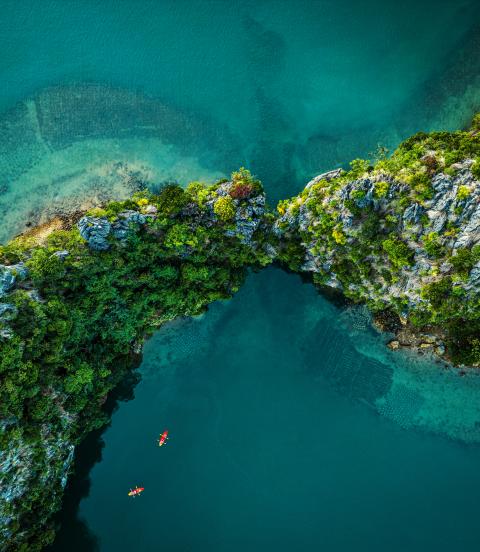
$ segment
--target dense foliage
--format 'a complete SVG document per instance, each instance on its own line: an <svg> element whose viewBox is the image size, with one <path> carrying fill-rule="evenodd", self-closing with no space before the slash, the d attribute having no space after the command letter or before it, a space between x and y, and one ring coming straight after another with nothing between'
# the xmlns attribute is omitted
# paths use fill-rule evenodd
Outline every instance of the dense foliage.
<svg viewBox="0 0 480 552"><path fill-rule="evenodd" d="M480 365L480 234L480 119L477 115L470 131L418 133L401 144L391 156L387 156L385 150L379 150L376 160L355 160L350 165L350 170L327 173L314 180L297 196L278 204L279 219L275 225L283 243L278 257L292 269L311 271L317 284L336 287L351 300L367 303L373 311L391 310L419 330L435 333L437 328L446 333L447 355L457 363Z"/></svg>
<svg viewBox="0 0 480 552"><path fill-rule="evenodd" d="M21 438L42 453L37 443L43 438L46 426L49 433L61 433L64 439L76 442L89 431L105 423L102 405L108 393L122 378L132 363L131 354L148 335L166 321L178 316L198 315L213 301L230 297L243 282L246 267L264 264L270 259L262 252L261 241L246 245L234 234L230 223L237 209L248 203L244 193L235 206L231 196L217 197L217 186L208 187L194 182L185 190L177 186L168 186L157 195L141 192L128 201L110 203L103 209L95 209L89 215L113 222L121 212L151 213L143 226L132 224L126 238L120 241L109 236L110 246L107 251L92 251L76 227L51 233L43 244L27 238L19 238L0 249L0 264L24 263L29 276L18 280L18 285L0 301L9 305L9 313L3 318L4 336L0 341L0 417L9 421L1 438L0 447L5 451ZM18 550L30 550L51 539L53 533L40 528L45 520L43 514L59 504L51 490L40 485L41 477L38 473L38 487L31 486L21 505L13 503L7 507L23 511L16 526L31 528ZM261 186L256 182L256 196L262 193ZM245 173L246 182L242 186L249 185L250 175Z"/></svg>
<svg viewBox="0 0 480 552"><path fill-rule="evenodd" d="M262 184L243 168L211 187L194 181L184 189L170 184L155 194L143 191L126 201L114 202L88 213L77 225L53 232L41 243L35 236L18 238L0 248L0 413L2 432L0 445L0 520L11 550L37 550L53 538L53 529L46 523L52 511L58 509L74 446L86 433L107 422L102 406L107 396L131 367L144 339L167 320L201 313L210 302L230 297L241 285L247 267L266 265L275 258L294 270L312 272L316 284L337 288L351 300L365 303L375 312L386 312L421 332L445 333L448 356L458 363L480 365L480 117L475 118L471 131L420 133L405 141L389 158L382 149L375 160L353 160L348 171L336 170L316 178L296 197L279 202L276 216L266 210Z"/></svg>

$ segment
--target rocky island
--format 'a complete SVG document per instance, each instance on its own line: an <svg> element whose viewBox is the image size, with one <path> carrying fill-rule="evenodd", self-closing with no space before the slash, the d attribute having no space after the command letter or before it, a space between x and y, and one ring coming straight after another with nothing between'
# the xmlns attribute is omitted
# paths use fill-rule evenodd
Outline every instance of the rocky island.
<svg viewBox="0 0 480 552"><path fill-rule="evenodd" d="M267 208L263 186L243 168L230 178L210 186L194 181L186 189L170 184L155 194L142 190L126 200L67 217L58 224L29 231L0 248L0 413L2 429L0 452L0 537L5 550L39 550L54 539L53 513L59 508L77 444L92 430L108 422L103 408L107 395L130 371L145 339L169 319L200 314L212 301L229 298L241 286L248 268L260 268L275 261L292 270L312 275L319 288L333 288L350 300L367 304L380 328L395 334L390 347L413 346L443 357L460 366L480 365L480 119L477 115L469 131L420 133L405 141L390 157L380 150L375 161L353 160L349 170L337 169L315 177L297 197L280 202L275 213Z"/></svg>
<svg viewBox="0 0 480 552"><path fill-rule="evenodd" d="M336 170L316 176L297 197L280 202L274 230L281 244L279 256L291 269L311 273L316 284L336 289L353 301L366 303L374 314L379 327L399 334L390 346L411 345L433 350L439 355L446 355L453 363L478 366L480 362L480 158L480 119L477 115L469 132L452 132L420 133L403 142L390 158L381 154L374 164L364 160L353 160L350 171Z"/></svg>

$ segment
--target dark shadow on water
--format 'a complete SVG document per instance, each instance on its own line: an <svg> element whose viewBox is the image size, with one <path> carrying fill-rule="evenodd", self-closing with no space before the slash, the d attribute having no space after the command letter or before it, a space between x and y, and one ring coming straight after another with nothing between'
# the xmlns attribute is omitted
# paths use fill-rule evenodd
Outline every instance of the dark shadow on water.
<svg viewBox="0 0 480 552"><path fill-rule="evenodd" d="M90 487L90 479L89 475L94 465L102 460L102 451L105 445L102 436L108 425L89 434L85 440L77 447L74 465L74 471L68 482L64 496L63 505L55 520L59 528L53 545L46 548L47 552L98 552L100 548L97 538L90 530L87 524L78 517L78 512L80 501L89 495ZM109 418L118 407L120 402L131 401L134 397L134 389L139 382L141 377L138 371L130 370L124 379L110 395L105 404L105 411ZM139 366L141 358L135 360L135 368Z"/></svg>
<svg viewBox="0 0 480 552"><path fill-rule="evenodd" d="M355 304L350 300L340 291L334 288L315 284L313 278L313 273L309 272L296 272L292 270L284 264L276 261L272 266L277 269L298 277L304 285L312 286L312 284L319 294L326 299L336 307L340 309L353 304Z"/></svg>

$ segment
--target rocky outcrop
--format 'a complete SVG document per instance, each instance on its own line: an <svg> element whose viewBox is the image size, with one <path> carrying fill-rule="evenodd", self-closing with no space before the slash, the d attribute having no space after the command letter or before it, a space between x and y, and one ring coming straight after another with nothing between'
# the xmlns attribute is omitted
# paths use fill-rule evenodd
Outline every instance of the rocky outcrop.
<svg viewBox="0 0 480 552"><path fill-rule="evenodd" d="M77 224L81 236L87 241L90 248L97 251L104 251L110 249L110 244L109 237L111 236L118 240L123 240L127 238L130 231L139 225L145 224L147 217L152 215L145 215L137 211L131 210L120 212L112 223L106 217L86 216L82 217Z"/></svg>
<svg viewBox="0 0 480 552"><path fill-rule="evenodd" d="M0 339L10 339L12 336L12 332L8 322L17 314L17 308L12 304L8 302L5 302L5 297L17 287L18 283L25 279L28 275L28 271L23 262L18 264L6 265L0 265L0 300L4 299L4 301L0 303Z"/></svg>
<svg viewBox="0 0 480 552"><path fill-rule="evenodd" d="M332 170L322 173L318 175L308 182L305 188L308 189L319 182L323 180L329 181L336 178L340 176L344 173L344 170L340 168Z"/></svg>
<svg viewBox="0 0 480 552"><path fill-rule="evenodd" d="M419 292L423 284L429 283L432 279L426 273L437 267L443 272L448 272L451 267L447 262L442 264L425 250L425 245L432 233L439 234L439 244L447 248L443 258L454 256L458 249L480 245L480 183L467 167L453 177L439 173L431 182L436 195L422 204L412 201L399 215L394 204L408 188L404 183L398 182L386 175L377 175L347 182L320 202L327 213L333 216L347 243L355 244L366 217L354 213L355 209L364 210L369 208L383 218L389 215L396 221L390 231L405 241L412 250L414 262L399 267L400 276L398 285L384 285L386 295L410 294L413 302L420 302ZM335 281L335 275L331 270L336 253L333 248L325 247L325 242L307 230L318 225L318 217L311 208L312 202L316 202L315 190L292 202L289 208L275 223L275 231L278 236L292 235L297 230L304 233L305 259L302 270L320 273L326 273ZM465 287L472 289L476 286L480 271L476 264ZM388 183L388 192L381 198L375 198L375 184ZM309 182L305 190L312 190L312 186L326 179L324 174ZM369 260L380 265L385 261L384 251L379 258ZM447 224L454 232L444 233ZM461 186L466 197L458 193Z"/></svg>
<svg viewBox="0 0 480 552"><path fill-rule="evenodd" d="M100 251L109 249L110 245L107 239L111 231L111 223L104 217L97 217L85 216L80 219L78 226L81 236L87 241L89 246L91 249Z"/></svg>
<svg viewBox="0 0 480 552"><path fill-rule="evenodd" d="M0 353L16 362L5 368L11 381L8 386L0 386L2 415L8 414L1 427L8 446L0 451L0 539L12 549L38 550L53 538L51 514L59 508L73 459L74 446L86 431L106 422L101 410L108 393L123 377L146 332L156 330L165 320L200 313L210 301L230 297L241 283L246 266L268 264L277 252L266 239L270 232L262 186L246 171L239 171L231 181L211 186L201 185L186 192L178 186L168 186L157 195L142 192L123 203L116 202L88 212L73 226L50 225L39 240L35 233L26 240L21 236L2 259L6 264L0 265ZM79 286L89 290L90 298L72 314L68 307ZM76 337L64 348L59 341L66 338L68 328L76 328ZM102 342L102 362L90 345L95 338ZM92 320L99 313L110 311L110 299L113 295L119 299L109 315ZM128 327L125 331L110 331L111 320L116 320L116 328ZM8 265L7 260L18 256L26 262ZM119 256L118 271L110 264L114 254ZM88 275L93 258L98 272ZM51 333L45 331L45 320L51 321ZM86 309L99 308L93 317ZM103 269L105 278L96 279ZM122 297L122 290L133 289Z"/></svg>
<svg viewBox="0 0 480 552"><path fill-rule="evenodd" d="M476 161L468 158L449 167L447 172L440 170L439 154L430 150L416 165L413 177L405 173L392 174L383 168L366 168L357 176L337 170L324 173L313 179L297 197L279 204L279 216L274 224L274 231L285 253L279 256L293 268L312 273L317 284L339 290L354 301L365 302L376 312L394 309L397 316L407 321L415 320L417 325L451 325L452 319L475 318L476 306L480 297L480 183L473 171ZM403 337L395 340L394 345L410 342L409 346L443 355L445 348L441 335L434 344L422 338L430 332L418 333L418 339L411 339L416 329L409 323ZM293 258L289 252L298 241L301 248ZM467 348L476 342L472 332ZM456 312L453 303L460 303ZM453 315L447 312L449 308L454 310ZM427 169L421 166L428 161ZM445 303L442 307L442 293Z"/></svg>
<svg viewBox="0 0 480 552"><path fill-rule="evenodd" d="M263 231L269 232L263 222L266 211L264 193L257 194L253 193L240 198L232 197L235 186L234 181L227 181L217 186L205 200L206 210L202 210L196 202L191 202L182 209L179 218L185 217L192 223L211 227L220 221L220 216L216 211L216 205L220 198L227 200L232 209L231 216L225 221L225 236L238 238L241 242L250 247L257 247L253 234L263 225ZM87 241L90 248L97 251L105 251L109 249L113 240L125 240L129 234L150 221L154 221L157 217L157 210L155 206L147 204L141 207L141 211L127 210L119 213L113 221L104 216L85 216L80 219L77 225L81 236Z"/></svg>
<svg viewBox="0 0 480 552"><path fill-rule="evenodd" d="M16 363L11 371L15 395L7 388L3 395L17 416L3 421L11 445L0 454L0 537L18 548L21 541L41 546L29 515L33 510L39 526L45 526L61 495L73 457L73 443L80 439L86 427L98 427L102 403L124 372L117 371L119 358L127 363L133 350L138 352L142 337L172 318L199 314L210 301L227 298L239 287L246 267L266 265L276 258L294 270L311 273L316 284L339 290L349 299L367 304L381 329L395 334L389 345L392 349L405 347L480 366L480 215L479 148L474 134L442 133L436 137L421 134L399 148L389 161L384 159L374 166L357 159L348 172L338 168L313 178L298 196L279 203L277 217L266 209L263 188L244 168L212 187L193 182L185 191L174 185L159 190L159 195L137 193L132 199L89 212L52 241L37 242L38 257L27 247L18 258L15 249L3 258L0 267L0 344ZM92 295L80 306L74 303L73 316L67 306L79 289ZM72 327L77 338L64 347L62 341ZM11 320L18 315L25 330L17 333ZM55 503L50 510L43 501L45 488ZM44 321L61 319L52 325L53 345ZM23 432L26 427L29 439L35 434L35 455ZM22 263L7 264L12 257L25 260L32 278ZM35 353L22 358L28 344ZM90 345L102 342L101 354ZM46 424L43 415L49 416L54 423ZM33 375L27 385L23 374ZM43 378L37 380L32 365ZM94 262L99 270L88 271Z"/></svg>
<svg viewBox="0 0 480 552"><path fill-rule="evenodd" d="M0 543L10 543L8 548L14 550L16 546L20 547L27 531L32 529L26 526L22 527L22 521L19 515L19 510L25 511L27 504L36 498L29 495L33 486L38 489L42 489L43 499L52 505L60 503L74 457L74 446L67 433L63 434L53 430L46 424L40 428L40 438L36 447L32 447L32 440L25 437L20 433L16 439L10 442L8 449L0 450ZM2 433L10 425L15 424L16 420L4 420L0 425ZM67 417L68 424L73 421ZM0 544L0 550L5 549Z"/></svg>
<svg viewBox="0 0 480 552"><path fill-rule="evenodd" d="M234 212L232 219L232 227L225 230L225 234L232 237L237 237L245 244L250 246L254 245L253 238L254 233L259 229L262 220L265 213L265 194L253 195L242 198L232 198L232 191L235 187L234 182L230 181L222 184L216 189L216 197L214 197L207 202L210 214L215 221L219 218L215 213L215 205L219 197L230 198Z"/></svg>
<svg viewBox="0 0 480 552"><path fill-rule="evenodd" d="M12 290L16 282L25 278L27 274L27 269L23 263L18 263L11 265L0 265L0 298L6 295L10 291Z"/></svg>

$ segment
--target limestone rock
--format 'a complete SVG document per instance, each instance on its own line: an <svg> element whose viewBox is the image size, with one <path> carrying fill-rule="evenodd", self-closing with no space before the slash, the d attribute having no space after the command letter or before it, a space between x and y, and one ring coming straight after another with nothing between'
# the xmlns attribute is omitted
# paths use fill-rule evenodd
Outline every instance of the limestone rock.
<svg viewBox="0 0 480 552"><path fill-rule="evenodd" d="M78 226L81 236L87 241L90 248L94 250L103 251L109 249L110 245L107 239L111 231L111 223L104 217L83 216L78 222Z"/></svg>
<svg viewBox="0 0 480 552"><path fill-rule="evenodd" d="M419 204L415 202L410 205L404 212L402 217L405 222L415 224L419 223L421 217L424 212L424 208Z"/></svg>
<svg viewBox="0 0 480 552"><path fill-rule="evenodd" d="M53 255L57 257L61 260L63 260L70 254L69 251L65 250L54 251Z"/></svg>
<svg viewBox="0 0 480 552"><path fill-rule="evenodd" d="M144 209L144 211L146 214L153 215L157 213L157 207L153 205L147 205Z"/></svg>
<svg viewBox="0 0 480 552"><path fill-rule="evenodd" d="M13 288L15 281L15 277L12 271L7 267L2 265L0 268L0 297L4 296L5 294Z"/></svg>
<svg viewBox="0 0 480 552"><path fill-rule="evenodd" d="M6 295L10 291L12 290L17 280L22 280L27 277L28 271L23 262L12 265L0 265L0 298Z"/></svg>
<svg viewBox="0 0 480 552"><path fill-rule="evenodd" d="M338 169L331 170L329 171L321 174L317 176L313 179L307 183L306 188L307 189L314 185L322 180L326 180L328 181L338 177L344 172L343 169L340 168Z"/></svg>
<svg viewBox="0 0 480 552"><path fill-rule="evenodd" d="M13 305L8 303L0 303L0 322L4 322L17 312L17 308Z"/></svg>

